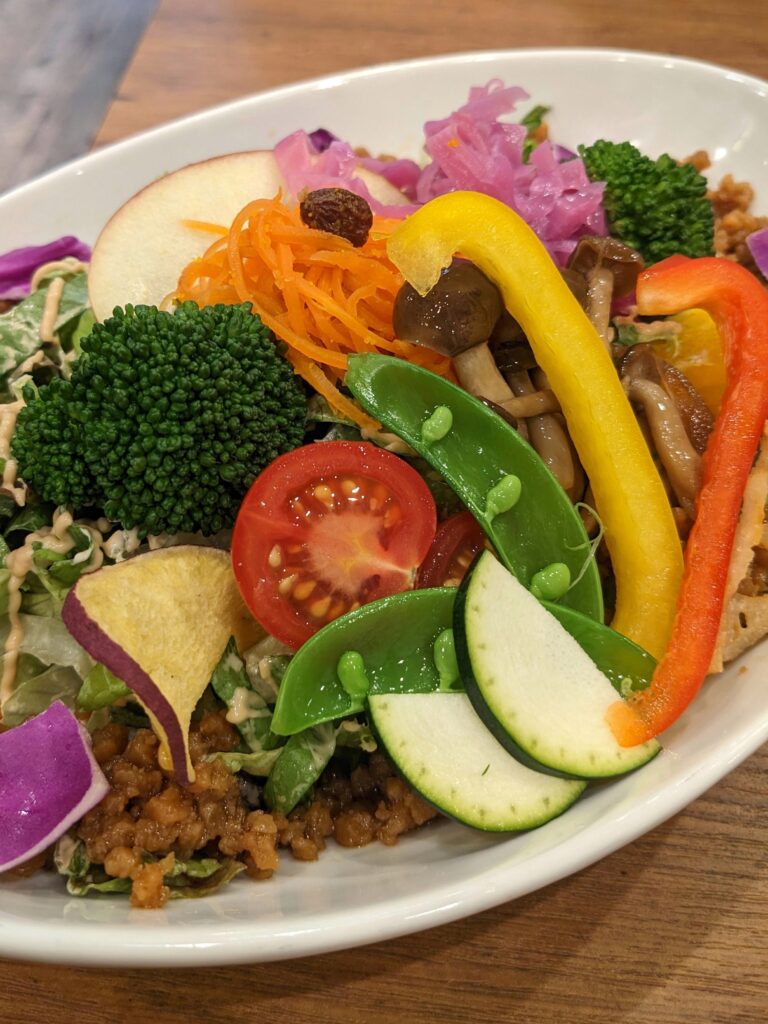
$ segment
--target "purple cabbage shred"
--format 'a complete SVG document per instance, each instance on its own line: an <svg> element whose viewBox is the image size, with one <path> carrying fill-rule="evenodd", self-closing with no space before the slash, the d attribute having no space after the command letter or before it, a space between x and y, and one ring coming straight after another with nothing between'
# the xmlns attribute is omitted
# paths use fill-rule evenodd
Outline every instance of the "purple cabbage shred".
<svg viewBox="0 0 768 1024"><path fill-rule="evenodd" d="M546 141L535 147L527 164L524 159L525 126L500 119L529 97L524 89L495 80L471 88L467 102L447 117L424 124L424 147L429 160L423 168L411 160L385 160L358 156L350 146L323 128L309 134L299 130L281 141L274 152L290 193L327 187L344 187L366 198L375 214L403 217L438 195L457 190L473 190L492 196L512 208L534 229L557 263L564 266L582 235L607 235L607 223L602 204L603 184L590 182L582 160L570 150ZM387 205L374 199L357 169L361 166L382 176L409 201L403 205Z"/></svg>
<svg viewBox="0 0 768 1024"><path fill-rule="evenodd" d="M29 294L31 280L36 269L45 263L70 256L87 262L91 255L91 248L73 236L65 236L45 244L19 248L0 255L0 300L19 300Z"/></svg>
<svg viewBox="0 0 768 1024"><path fill-rule="evenodd" d="M746 239L746 243L754 260L756 265L763 276L768 279L768 227L765 227L750 234Z"/></svg>

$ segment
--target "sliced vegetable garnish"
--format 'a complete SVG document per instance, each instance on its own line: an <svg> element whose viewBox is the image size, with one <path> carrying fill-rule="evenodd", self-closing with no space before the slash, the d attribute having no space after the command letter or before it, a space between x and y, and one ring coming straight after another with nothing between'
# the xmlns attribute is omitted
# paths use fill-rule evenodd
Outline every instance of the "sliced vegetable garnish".
<svg viewBox="0 0 768 1024"><path fill-rule="evenodd" d="M462 680L476 712L498 740L514 757L533 769L567 777L598 778L620 775L643 765L660 751L655 740L628 748L620 746L604 718L616 695L609 679L553 615L534 598L488 551L482 553L459 591L454 609L454 634Z"/></svg>
<svg viewBox="0 0 768 1024"><path fill-rule="evenodd" d="M232 545L233 566L243 596L258 622L285 644L296 649L321 627L360 605L413 587L416 571L435 537L436 513L433 497L419 474L400 458L368 443L336 441L304 446L275 460L255 481L244 501L236 522Z"/></svg>
<svg viewBox="0 0 768 1024"><path fill-rule="evenodd" d="M152 551L81 576L63 603L62 618L68 629L90 655L127 684L144 707L161 742L160 760L163 767L172 768L182 785L195 779L190 757L188 735L191 716L214 671L230 636L235 635L242 649L254 642L258 628L249 615L235 584L227 552L202 546L185 545Z"/></svg>
<svg viewBox="0 0 768 1024"><path fill-rule="evenodd" d="M340 663L352 652L356 652L363 664L362 671L357 661L358 679L361 670L369 683L368 693L428 692L440 689L441 673L435 663L434 646L438 636L451 627L455 591L452 587L408 592L395 595L365 606L328 625L309 640L292 659L282 680L272 722L273 732L289 736L311 726L363 711L366 697L361 686L354 696L339 677Z"/></svg>
<svg viewBox="0 0 768 1024"><path fill-rule="evenodd" d="M88 734L75 717L60 701L54 701L47 710L24 724L0 734L0 820L4 824L0 833L0 873L29 859L48 847L106 795L110 786L92 755Z"/></svg>
<svg viewBox="0 0 768 1024"><path fill-rule="evenodd" d="M387 252L409 281L422 295L431 288L457 251L474 262L501 290L507 309L524 330L537 361L559 401L572 438L590 482L604 527L618 586L614 627L657 656L663 652L670 634L683 567L680 542L664 487L604 344L534 232L516 213L496 200L477 193L457 192L436 198L406 220L389 239ZM563 601L572 604L590 583L597 587L596 572L570 591ZM524 479L522 500L509 516L531 516L531 507L525 500L527 484ZM575 564L551 551L528 574L555 560L564 561L572 571ZM540 512L528 525L543 533L544 517ZM397 407L409 397L393 390ZM346 381L355 390L355 372L349 372ZM503 561L509 553L496 544ZM485 456L494 449L488 438ZM538 506L546 509L549 520L552 504ZM449 437L461 434L458 424ZM521 578L512 563L507 566Z"/></svg>
<svg viewBox="0 0 768 1024"><path fill-rule="evenodd" d="M584 781L552 777L526 767L508 753L478 718L465 693L375 695L370 701L370 713L376 733L400 771L421 795L446 814L471 827L492 832L510 832L537 827L559 815L579 797L585 788Z"/></svg>
<svg viewBox="0 0 768 1024"><path fill-rule="evenodd" d="M727 371L727 387L702 463L702 479L696 507L696 518L686 546L685 571L670 642L649 687L635 696L631 714L623 704L614 704L609 719L620 742L629 746L656 735L672 725L695 697L707 673L717 641L734 538L746 484L768 413L768 292L747 269L725 259L672 257L646 270L638 280L638 307L641 313L653 315L673 313L681 309L703 308L712 316L720 332Z"/></svg>
<svg viewBox="0 0 768 1024"><path fill-rule="evenodd" d="M416 586L423 588L443 586L448 583L459 584L472 561L485 544L485 537L479 524L469 511L465 511L454 515L439 524L431 547L419 570Z"/></svg>
<svg viewBox="0 0 768 1024"><path fill-rule="evenodd" d="M540 458L510 425L466 392L430 372L390 357L366 354L351 357L345 382L363 407L417 451L450 483L487 535L505 565L527 586L535 572L557 560L569 566L574 581L583 570L590 544L577 510ZM591 562L577 584L562 597L562 603L602 622L603 612L601 584L596 566ZM451 410L453 427L443 438L425 443L421 426L441 404Z"/></svg>

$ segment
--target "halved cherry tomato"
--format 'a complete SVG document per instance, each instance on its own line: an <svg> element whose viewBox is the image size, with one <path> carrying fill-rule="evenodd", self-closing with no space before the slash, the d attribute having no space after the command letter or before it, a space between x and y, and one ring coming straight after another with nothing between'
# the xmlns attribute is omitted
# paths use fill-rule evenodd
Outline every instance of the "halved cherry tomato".
<svg viewBox="0 0 768 1024"><path fill-rule="evenodd" d="M325 624L360 605L413 587L416 571L435 537L436 507L430 491L418 473L398 456L365 442L334 441L303 446L277 458L259 475L243 501L233 532L232 555L235 576L246 604L263 627L288 646L296 649Z"/></svg>
<svg viewBox="0 0 768 1024"><path fill-rule="evenodd" d="M438 587L445 585L459 585L472 561L485 544L485 536L480 526L469 511L463 511L439 523L433 543L419 570L416 586L420 588Z"/></svg>

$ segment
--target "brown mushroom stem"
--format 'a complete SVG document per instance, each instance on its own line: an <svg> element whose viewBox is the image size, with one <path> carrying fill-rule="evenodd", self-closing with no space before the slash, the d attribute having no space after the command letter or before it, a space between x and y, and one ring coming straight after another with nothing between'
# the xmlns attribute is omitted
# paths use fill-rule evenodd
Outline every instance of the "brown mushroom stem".
<svg viewBox="0 0 768 1024"><path fill-rule="evenodd" d="M587 274L587 298L586 311L589 318L598 333L604 342L610 354L610 346L612 339L612 332L610 328L610 316L613 291L613 275L610 270L603 267L596 267Z"/></svg>
<svg viewBox="0 0 768 1024"><path fill-rule="evenodd" d="M680 505L692 519L695 514L695 503L699 488L701 472L701 458L689 440L680 414L675 404L660 385L648 380L638 379L632 381L629 387L629 398L642 407L652 434L654 445Z"/></svg>
<svg viewBox="0 0 768 1024"><path fill-rule="evenodd" d="M515 396L501 403L506 410L518 419L524 419L543 414L560 412L560 405L554 393L548 388L533 391L528 395Z"/></svg>
<svg viewBox="0 0 768 1024"><path fill-rule="evenodd" d="M664 360L646 344L636 344L622 357L621 372L622 385L628 395L632 381L645 379L662 386L679 413L686 433L693 447L702 456L714 424L714 418L696 389L682 372Z"/></svg>
<svg viewBox="0 0 768 1024"><path fill-rule="evenodd" d="M502 405L514 397L513 393L499 371L487 343L482 343L467 349L453 357L453 367L461 384L468 392L476 397L484 397L497 404Z"/></svg>
<svg viewBox="0 0 768 1024"><path fill-rule="evenodd" d="M527 421L530 443L551 471L563 488L573 499L575 490L579 487L579 475L575 468L573 454L565 431L553 413L529 417ZM526 370L507 375L507 379L512 392L517 396L527 396L534 394L536 390Z"/></svg>

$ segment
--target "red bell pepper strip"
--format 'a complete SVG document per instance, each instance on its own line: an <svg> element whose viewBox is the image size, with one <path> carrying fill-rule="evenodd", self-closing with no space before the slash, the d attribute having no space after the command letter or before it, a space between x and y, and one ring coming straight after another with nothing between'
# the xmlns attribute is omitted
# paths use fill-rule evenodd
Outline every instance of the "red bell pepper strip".
<svg viewBox="0 0 768 1024"><path fill-rule="evenodd" d="M617 703L608 710L608 721L621 745L631 746L655 736L673 724L694 698L707 673L717 641L733 544L745 486L768 414L768 290L743 267L722 258L689 259L676 256L656 264L640 275L637 288L638 312L643 315L666 315L692 308L706 309L718 327L725 357L727 384L720 410L703 459L701 487L696 508L696 518L685 550L685 570L669 644L648 688L637 695L630 704Z"/></svg>

